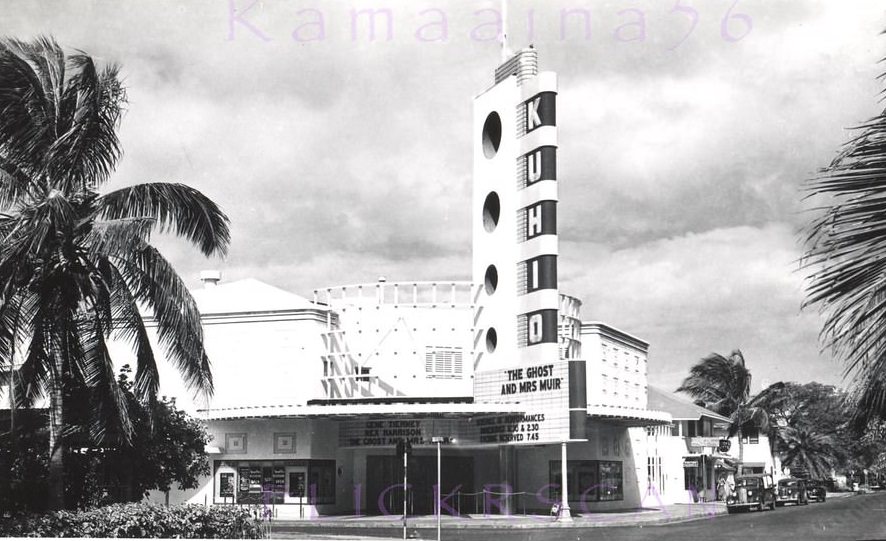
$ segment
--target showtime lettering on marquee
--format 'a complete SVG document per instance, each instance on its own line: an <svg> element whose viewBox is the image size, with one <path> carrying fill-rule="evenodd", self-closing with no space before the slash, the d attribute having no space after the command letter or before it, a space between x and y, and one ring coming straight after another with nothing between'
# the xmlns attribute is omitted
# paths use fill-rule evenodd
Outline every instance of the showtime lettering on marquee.
<svg viewBox="0 0 886 541"><path fill-rule="evenodd" d="M479 428L479 443L505 443L536 442L540 440L539 432L545 420L545 414L516 415L482 418L474 421Z"/></svg>

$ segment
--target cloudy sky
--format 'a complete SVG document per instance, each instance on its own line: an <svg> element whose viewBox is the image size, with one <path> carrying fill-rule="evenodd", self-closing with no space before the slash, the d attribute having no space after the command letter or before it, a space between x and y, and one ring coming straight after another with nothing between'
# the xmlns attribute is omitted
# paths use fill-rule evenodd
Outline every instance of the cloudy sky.
<svg viewBox="0 0 886 541"><path fill-rule="evenodd" d="M584 319L603 321L651 342L650 383L674 388L692 363L708 353L743 349L758 386L780 380L840 382L841 369L818 350L819 315L802 309L801 229L810 217L799 188L802 180L829 162L854 125L878 112L877 60L886 55L884 8L875 0L704 0L563 0L536 2L511 0L507 14L513 46L535 43L543 69L559 72L561 291L582 298ZM160 180L185 182L202 190L226 209L233 223L233 245L226 261L204 261L182 244L163 240L165 251L195 288L200 269L221 268L227 281L251 276L309 297L313 289L336 284L406 280L470 279L471 99L489 84L499 57L495 23L499 1L215 0L121 2L117 0L2 0L2 33L22 38L51 33L64 45L122 65L131 103L120 130L125 150L114 184ZM381 17L373 40L363 19L354 34L351 16L353 9L387 9L392 21L390 36Z"/></svg>

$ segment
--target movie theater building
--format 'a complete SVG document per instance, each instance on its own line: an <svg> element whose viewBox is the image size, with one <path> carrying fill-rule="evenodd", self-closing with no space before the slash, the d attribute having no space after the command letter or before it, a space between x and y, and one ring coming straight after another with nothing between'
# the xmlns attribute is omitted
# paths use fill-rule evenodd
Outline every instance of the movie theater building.
<svg viewBox="0 0 886 541"><path fill-rule="evenodd" d="M557 502L561 519L569 521L571 512L639 508L647 490L646 426L670 424L668 413L647 410L647 342L601 323L581 323L580 300L560 293L558 283L557 77L551 72L539 72L536 51L530 47L510 57L496 70L490 87L474 99L473 281L377 282L320 289L309 300L252 280L224 283L212 272L204 276L206 287L195 293L206 329L206 342L216 378L216 395L194 407L205 420L214 439L211 447L212 477L187 499L198 503L270 505L277 517L310 517L326 514L397 514L403 512L403 457L394 455L399 443L409 442L407 509L410 514L433 513L437 448L442 452L442 489L445 513L548 513Z"/></svg>

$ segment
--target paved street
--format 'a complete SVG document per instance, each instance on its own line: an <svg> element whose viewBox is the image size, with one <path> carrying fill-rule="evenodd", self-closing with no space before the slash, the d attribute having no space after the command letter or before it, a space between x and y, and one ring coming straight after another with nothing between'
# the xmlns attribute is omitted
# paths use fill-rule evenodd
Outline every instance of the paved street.
<svg viewBox="0 0 886 541"><path fill-rule="evenodd" d="M721 541L759 539L776 540L793 538L807 541L816 539L829 540L863 540L886 539L886 492L830 500L825 503L814 503L807 506L778 508L774 511L741 513L734 515L722 515L685 523L647 526L601 527L565 529L561 528L543 528L506 530L472 529L443 529L443 539L487 541L490 537L506 535L509 541L518 539L528 541L602 539L607 541L634 540L676 541L703 540ZM399 538L403 531L397 528L321 528L291 525L274 529L274 538L298 539L303 538L324 539L352 539L370 536L376 537ZM410 530L410 533L424 539L435 539L436 532L432 529Z"/></svg>

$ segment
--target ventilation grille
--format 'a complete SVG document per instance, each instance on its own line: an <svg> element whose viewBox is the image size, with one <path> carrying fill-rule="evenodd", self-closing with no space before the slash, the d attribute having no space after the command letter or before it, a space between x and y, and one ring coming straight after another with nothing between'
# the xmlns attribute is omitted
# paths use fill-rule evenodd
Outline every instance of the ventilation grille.
<svg viewBox="0 0 886 541"><path fill-rule="evenodd" d="M433 376L439 376L461 378L463 373L463 353L462 348L454 347L426 346L425 359L425 370L428 375Z"/></svg>

